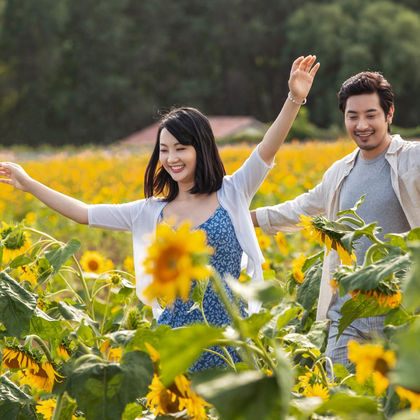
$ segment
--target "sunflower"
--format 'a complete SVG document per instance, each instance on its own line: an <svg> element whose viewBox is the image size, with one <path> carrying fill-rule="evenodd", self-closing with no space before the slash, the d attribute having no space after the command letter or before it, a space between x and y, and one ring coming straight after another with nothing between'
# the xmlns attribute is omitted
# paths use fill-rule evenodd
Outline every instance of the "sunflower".
<svg viewBox="0 0 420 420"><path fill-rule="evenodd" d="M420 410L420 393L409 390L400 386L396 386L395 390L396 392L399 396L401 400L408 400L411 406L410 409L412 411L416 411Z"/></svg>
<svg viewBox="0 0 420 420"><path fill-rule="evenodd" d="M54 399L48 399L44 400L39 400L36 406L36 412L42 415L44 420L51 420L56 406L56 400ZM76 416L72 415L72 419L76 420L77 418Z"/></svg>
<svg viewBox="0 0 420 420"><path fill-rule="evenodd" d="M292 266L292 276L297 283L302 283L304 280L304 273L302 270L304 264L306 260L306 257L301 253L299 257L293 260L291 264Z"/></svg>
<svg viewBox="0 0 420 420"><path fill-rule="evenodd" d="M38 366L38 369L27 369L22 372L21 383L26 384L36 389L43 390L47 392L52 392L53 387L55 382L62 382L58 379L64 377L60 375L55 371L53 365L49 362L45 362Z"/></svg>
<svg viewBox="0 0 420 420"><path fill-rule="evenodd" d="M323 401L327 401L329 398L329 391L327 387L320 383L316 383L312 385L309 384L302 393L304 396L309 397L318 397L322 398Z"/></svg>
<svg viewBox="0 0 420 420"><path fill-rule="evenodd" d="M150 408L154 415L175 413L186 410L187 414L196 420L202 420L207 419L206 408L210 406L205 400L198 396L195 392L191 390L190 381L183 375L178 375L171 386L165 387L156 373L155 372L152 382L149 387L150 391L146 396L147 400L146 406Z"/></svg>
<svg viewBox="0 0 420 420"><path fill-rule="evenodd" d="M63 378L55 370L53 366L50 362L41 362L39 357L37 357L28 350L17 346L5 347L3 351L3 356L2 363L5 368L12 369L21 369L20 376L21 376L20 381L22 384L26 384L34 388L51 392L54 384L54 382L59 382L58 378Z"/></svg>
<svg viewBox="0 0 420 420"><path fill-rule="evenodd" d="M84 271L99 274L105 271L105 261L106 261L105 257L96 251L87 251L81 256L80 263Z"/></svg>
<svg viewBox="0 0 420 420"><path fill-rule="evenodd" d="M20 281L26 281L30 283L33 288L37 285L37 277L38 279L37 273L34 267L26 266L22 266L18 267L18 273Z"/></svg>
<svg viewBox="0 0 420 420"><path fill-rule="evenodd" d="M342 234L336 232L326 227L326 221L321 215L314 218L301 214L300 217L301 222L296 226L302 226L309 235L321 245L325 245L328 253L333 249L336 251L342 263L346 265L352 265L356 258L355 254L345 249L341 242Z"/></svg>
<svg viewBox="0 0 420 420"><path fill-rule="evenodd" d="M60 358L64 359L65 360L69 359L70 357L69 353L65 346L61 345L60 344L57 348L57 352Z"/></svg>
<svg viewBox="0 0 420 420"><path fill-rule="evenodd" d="M202 280L208 278L211 274L211 269L207 266L209 254L213 252L212 248L206 245L206 235L204 231L200 230L190 231L190 222L184 222L177 230L173 230L168 224L160 224L156 230L156 237L153 244L148 247L148 254L143 263L145 268L145 272L153 277L152 283L143 291L145 297L151 300L158 298L162 298L169 304L173 303L177 296L181 297L183 300L187 300L189 293L192 280Z"/></svg>
<svg viewBox="0 0 420 420"><path fill-rule="evenodd" d="M123 264L126 271L131 273L134 272L134 262L133 257L129 256L127 256L124 260Z"/></svg>
<svg viewBox="0 0 420 420"><path fill-rule="evenodd" d="M261 249L264 250L268 249L270 245L270 238L265 234L260 230L262 229L256 229L256 233L257 239Z"/></svg>
<svg viewBox="0 0 420 420"><path fill-rule="evenodd" d="M36 412L42 415L44 419L45 420L49 420L52 418L56 404L56 400L52 399L48 399L46 400L42 400L37 403L36 408Z"/></svg>
<svg viewBox="0 0 420 420"><path fill-rule="evenodd" d="M362 345L352 339L348 344L348 357L351 362L355 363L356 367L356 380L361 384L365 384L372 377L375 393L378 397L388 387L389 383L387 376L388 371L395 365L396 358L394 352L390 350L384 350L382 346L373 344L368 344Z"/></svg>
<svg viewBox="0 0 420 420"><path fill-rule="evenodd" d="M39 368L38 362L31 352L23 348L14 346L12 347L5 347L3 350L2 364L4 368L11 369L24 369L29 368L35 370Z"/></svg>
<svg viewBox="0 0 420 420"><path fill-rule="evenodd" d="M356 301L359 296L362 295L372 302L377 301L380 307L389 307L390 309L394 309L400 305L402 298L402 294L398 291L395 293L390 295L382 293L382 292L375 289L365 291L359 290L354 290L350 291L352 299Z"/></svg>
<svg viewBox="0 0 420 420"><path fill-rule="evenodd" d="M20 255L21 255L28 251L32 246L31 240L27 234L26 235L22 227L23 226L10 226L3 221L0 230L0 242L4 244L2 260L2 264L6 265Z"/></svg>
<svg viewBox="0 0 420 420"><path fill-rule="evenodd" d="M280 232L275 236L275 240L280 251L283 255L288 255L289 252L288 247L286 236L281 232Z"/></svg>

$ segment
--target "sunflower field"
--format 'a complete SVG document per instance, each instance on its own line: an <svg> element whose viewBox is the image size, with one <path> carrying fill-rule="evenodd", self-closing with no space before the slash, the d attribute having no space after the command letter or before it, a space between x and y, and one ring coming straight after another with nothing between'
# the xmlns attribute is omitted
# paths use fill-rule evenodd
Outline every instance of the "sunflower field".
<svg viewBox="0 0 420 420"><path fill-rule="evenodd" d="M0 382L0 419L47 419L60 420L209 419L244 420L265 419L381 419L408 420L420 418L420 228L404 234L390 234L380 241L376 224L366 224L357 214L357 206L340 213L335 222L319 217L301 219L302 232L268 237L257 228L257 236L266 259L264 266L264 282L252 285L244 273L238 281L220 277L207 266L211 251L200 231L191 232L187 222L176 231L163 224L148 250L144 268L154 279L145 294L169 306L175 298L192 298L196 309L201 310L205 289L211 286L219 296L232 321L230 327L220 328L203 323L174 329L155 323L150 307L141 304L136 295L130 235L79 226L50 210L29 195L2 184L0 202L0 347L2 355ZM87 150L32 157L20 162L31 176L53 188L89 203L120 203L142 198L144 172L149 156L122 150ZM295 197L316 185L331 164L354 149L353 142L342 140L332 143L287 144L278 152L275 165L254 199L252 208L275 204ZM315 320L324 249L337 251L341 261L331 283L337 294L352 296L342 307L341 333L355 318L385 314L385 337L361 344L351 340L348 347L351 366L333 365L325 355L328 322ZM223 147L221 154L228 174L238 168L251 153L251 146ZM191 373L190 368L203 352L212 352L225 362L226 368ZM365 235L372 243L362 266L356 265L353 253L355 243ZM241 317L241 298L262 301L261 311L246 318ZM242 361L235 363L228 349L234 349ZM0 160L16 160L18 156L0 155ZM226 291L226 282L233 292L233 299ZM190 294L192 280L196 286Z"/></svg>

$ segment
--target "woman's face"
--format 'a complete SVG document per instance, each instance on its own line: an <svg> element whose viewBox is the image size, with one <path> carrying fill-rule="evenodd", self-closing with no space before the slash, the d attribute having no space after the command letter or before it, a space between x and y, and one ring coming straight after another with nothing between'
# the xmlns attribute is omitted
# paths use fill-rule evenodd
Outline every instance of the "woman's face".
<svg viewBox="0 0 420 420"><path fill-rule="evenodd" d="M188 189L193 187L195 183L196 155L196 149L191 145L183 145L165 128L163 128L160 134L159 145L160 143L159 156L159 160L161 164L171 177L175 181L179 184L185 184Z"/></svg>

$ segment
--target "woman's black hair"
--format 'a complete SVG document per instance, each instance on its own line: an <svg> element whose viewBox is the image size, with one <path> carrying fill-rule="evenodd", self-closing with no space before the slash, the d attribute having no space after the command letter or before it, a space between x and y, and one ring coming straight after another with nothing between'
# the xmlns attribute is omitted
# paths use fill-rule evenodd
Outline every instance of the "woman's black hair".
<svg viewBox="0 0 420 420"><path fill-rule="evenodd" d="M194 108L186 107L172 109L168 114L164 115L161 119L153 152L145 172L144 185L144 194L146 198L158 195L162 193L166 201L172 201L178 196L178 186L177 182L173 180L169 173L159 164L160 142L160 136L161 132L164 128L178 140L178 142L184 145L191 145L195 148L196 156L195 182L190 192L193 194L209 194L220 189L225 172L224 166L220 157L212 130L209 121L201 112Z"/></svg>

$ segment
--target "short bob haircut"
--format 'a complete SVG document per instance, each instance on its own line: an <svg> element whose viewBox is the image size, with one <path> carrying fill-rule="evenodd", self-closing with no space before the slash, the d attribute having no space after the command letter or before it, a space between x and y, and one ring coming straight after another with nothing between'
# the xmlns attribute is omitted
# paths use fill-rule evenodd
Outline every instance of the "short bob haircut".
<svg viewBox="0 0 420 420"><path fill-rule="evenodd" d="M366 71L357 74L344 81L338 93L338 104L341 111L344 115L347 99L351 96L364 94L377 93L379 97L380 105L385 114L385 118L389 115L389 111L394 104L394 95L391 84L385 79L381 73ZM390 131L390 127L388 125L388 131Z"/></svg>
<svg viewBox="0 0 420 420"><path fill-rule="evenodd" d="M223 178L226 173L218 151L214 136L209 121L201 112L194 108L187 107L177 108L172 110L161 118L154 149L145 173L144 184L144 194L146 198L163 194L166 201L173 201L177 196L179 191L177 182L173 180L169 173L159 164L160 144L160 136L161 132L165 127L182 145L192 145L196 152L196 158L195 181L194 185L190 191L193 194L209 194L220 189L222 184Z"/></svg>

